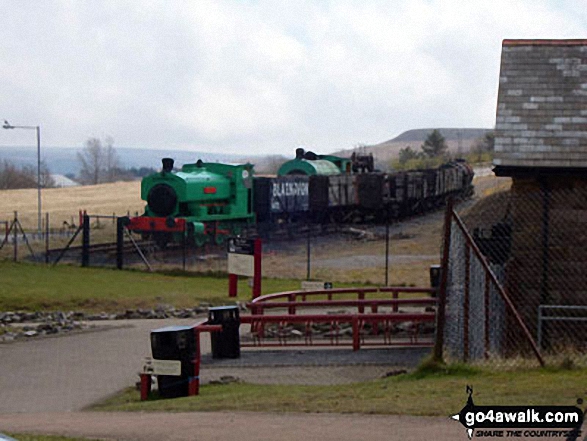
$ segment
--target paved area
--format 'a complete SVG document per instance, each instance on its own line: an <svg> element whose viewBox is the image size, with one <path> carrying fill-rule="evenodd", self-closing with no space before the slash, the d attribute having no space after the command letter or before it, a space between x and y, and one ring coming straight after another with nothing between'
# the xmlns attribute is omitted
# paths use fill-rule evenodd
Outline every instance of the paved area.
<svg viewBox="0 0 587 441"><path fill-rule="evenodd" d="M383 439L387 440L454 439L465 438L463 427L447 418L427 418L363 415L232 413L109 413L81 411L89 405L135 383L142 358L150 353L149 331L153 329L174 324L192 324L195 319L181 319L102 322L103 330L51 338L46 338L0 345L0 432L37 433L115 440L288 440L311 439L332 440ZM376 378L394 369L413 366L427 353L428 349L366 349L353 353L350 348L332 349L305 348L294 350L245 350L239 360L213 360L210 355L210 341L206 336L202 342L203 359L202 376L203 383L231 374L249 382L318 384L352 382Z"/></svg>
<svg viewBox="0 0 587 441"><path fill-rule="evenodd" d="M143 357L150 355L149 333L153 329L174 324L193 324L195 319L168 319L164 320L138 320L103 322L99 323L103 330L6 344L0 344L0 413L75 411L80 410L125 388L136 384ZM424 349L400 349L392 352L387 349L366 349L353 353L350 348L330 349L311 349L280 351L243 351L242 359L230 360L213 360L210 355L210 343L208 334L203 334L201 344L203 359L201 374L203 384L229 374L252 383L327 384L357 382L379 377L393 369L415 366L428 350Z"/></svg>
<svg viewBox="0 0 587 441"><path fill-rule="evenodd" d="M241 441L314 439L339 441L363 439L386 440L418 440L427 439L450 440L467 439L462 425L447 418L335 414L278 414L235 412L156 413L113 413L80 411L85 407L136 382L141 359L150 353L148 331L162 326L193 323L194 319L184 320L171 319L100 323L107 329L93 332L0 345L0 432L39 433L112 440L237 440ZM213 360L209 355L211 342L205 337L202 342L203 359L202 380L206 382L224 375L233 375L252 382L322 384L326 382L350 382L375 378L390 370L415 364L428 350L393 350L364 349L354 354L350 349L308 349L281 351L244 352L240 360Z"/></svg>

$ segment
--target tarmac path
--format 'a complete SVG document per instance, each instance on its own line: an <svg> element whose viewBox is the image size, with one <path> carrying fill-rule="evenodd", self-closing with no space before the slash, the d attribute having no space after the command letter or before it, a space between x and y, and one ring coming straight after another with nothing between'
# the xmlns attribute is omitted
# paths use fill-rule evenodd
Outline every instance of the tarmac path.
<svg viewBox="0 0 587 441"><path fill-rule="evenodd" d="M82 411L88 406L136 382L142 358L150 354L149 331L162 326L193 323L194 319L174 320L143 320L100 323L109 327L104 330L0 345L0 432L39 433L113 440L283 440L318 439L322 441L371 440L416 440L427 439L452 440L467 439L463 427L448 418L343 414L275 414L247 412L141 413L122 412L118 413ZM341 349L330 352L309 350L254 353L247 350L241 360L215 362L208 356L203 357L202 382L228 374L253 382L291 383L293 378L305 378L305 384L318 384L359 381L377 377L396 366L414 366L426 351L398 350L390 361L390 350L361 350L354 354L351 350ZM204 339L201 346L204 354L210 351L209 339Z"/></svg>

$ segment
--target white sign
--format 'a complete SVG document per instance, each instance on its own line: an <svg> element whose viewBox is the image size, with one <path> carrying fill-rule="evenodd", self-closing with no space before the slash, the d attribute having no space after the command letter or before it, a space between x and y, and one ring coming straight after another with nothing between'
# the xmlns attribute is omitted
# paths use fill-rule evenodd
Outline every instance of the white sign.
<svg viewBox="0 0 587 441"><path fill-rule="evenodd" d="M177 360L163 360L153 359L150 357L146 357L144 361L142 369L142 373L156 375L160 375L181 376L181 361Z"/></svg>
<svg viewBox="0 0 587 441"><path fill-rule="evenodd" d="M230 274L241 275L245 276L254 277L254 256L232 253L228 253L228 273Z"/></svg>

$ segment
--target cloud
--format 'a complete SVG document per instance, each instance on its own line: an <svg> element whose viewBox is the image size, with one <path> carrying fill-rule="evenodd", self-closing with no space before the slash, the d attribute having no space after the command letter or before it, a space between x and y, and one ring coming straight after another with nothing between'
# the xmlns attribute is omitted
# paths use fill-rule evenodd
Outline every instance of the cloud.
<svg viewBox="0 0 587 441"><path fill-rule="evenodd" d="M494 123L501 45L503 38L580 38L586 36L586 13L581 1L497 1L415 0L399 2L371 1L208 1L161 2L101 1L91 2L59 1L32 3L6 0L0 20L0 85L0 116L15 124L42 125L45 145L80 146L90 136L112 135L117 145L150 148L183 148L240 153L289 153L300 143L319 151L348 148L359 142L378 143L409 129L423 127L491 127ZM0 133L0 145L30 143L26 133Z"/></svg>

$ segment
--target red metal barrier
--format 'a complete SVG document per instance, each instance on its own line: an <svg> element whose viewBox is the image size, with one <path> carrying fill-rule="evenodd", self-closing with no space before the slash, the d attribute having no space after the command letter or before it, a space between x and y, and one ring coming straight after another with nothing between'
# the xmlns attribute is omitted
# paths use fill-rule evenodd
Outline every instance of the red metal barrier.
<svg viewBox="0 0 587 441"><path fill-rule="evenodd" d="M199 395L200 376L199 378L201 361L200 342L200 334L204 332L218 332L222 331L222 325L210 325L206 323L195 325L194 329L196 342L196 356L194 360L194 376L190 379L188 387L188 396Z"/></svg>
<svg viewBox="0 0 587 441"><path fill-rule="evenodd" d="M434 295L437 291L432 288L398 287L386 288L354 288L308 291L292 291L266 295L252 300L247 305L253 314L249 317L241 317L241 323L251 323L252 344L243 343L242 346L324 346L352 344L355 351L362 345L432 345L432 341L420 341L419 336L420 323L435 321L435 313L421 312L399 313L399 306L426 307L436 306L437 300L431 297L398 299L400 293ZM352 307L357 309L357 314L298 314L299 308L319 308L322 307ZM409 338L402 340L395 339L391 342L391 337L400 322L412 322ZM302 324L302 330L303 342L288 342L286 328L293 324ZM321 324L330 326L329 338L316 341L312 327ZM277 342L269 342L265 337L266 324L277 324ZM342 336L339 327L340 323L352 323L352 342ZM266 310L273 310L278 308L287 309L288 315L264 315ZM367 299L366 294L391 293L392 298L379 298ZM356 294L356 299L332 300L335 295L347 295ZM392 313L379 313L379 307L392 306ZM367 339L366 324L371 326L370 334L380 340ZM327 300L308 300L309 297L327 295ZM369 308L371 313L365 313L365 308ZM383 330L380 336L380 324Z"/></svg>
<svg viewBox="0 0 587 441"><path fill-rule="evenodd" d="M332 289L309 291L292 291L272 294L264 295L252 300L251 305L262 303L273 300L282 298L286 298L290 301L296 301L297 297L301 297L304 302L308 296L323 295L325 294L328 296L328 300L332 300L332 296L338 294L351 294L356 293L358 299L364 299L364 295L367 293L374 293L379 291L378 288L343 288L341 289Z"/></svg>
<svg viewBox="0 0 587 441"><path fill-rule="evenodd" d="M436 317L435 313L388 313L386 314L328 314L280 315L254 315L241 317L241 322L250 324L254 338L252 344L241 343L242 346L339 346L352 344L354 351L359 350L362 345L380 345L415 346L432 346L432 341L419 341L419 323L434 322ZM391 337L393 325L401 322L412 322L412 330L408 341L396 341L392 342ZM304 342L295 343L287 342L287 333L281 332L287 326L294 323L300 323L304 325ZM316 323L330 324L330 341L315 342L311 330L311 325ZM366 324L370 324L374 327L383 324L383 343L364 340L366 334L361 332ZM278 324L278 342L270 343L263 341L265 325L271 323ZM352 340L346 341L343 337L338 326L341 323L350 323L352 327Z"/></svg>
<svg viewBox="0 0 587 441"><path fill-rule="evenodd" d="M251 303L246 304L252 309L256 310L256 315L262 315L264 310L278 308L287 308L290 315L296 315L296 307L300 306L305 307L351 307L356 306L359 313L363 313L365 306L371 306L371 313L378 313L378 306L393 306L395 313L399 305L433 306L437 304L436 298L418 298L416 299L378 299L356 300L338 300L306 301L299 302L295 301L258 303L253 304Z"/></svg>

